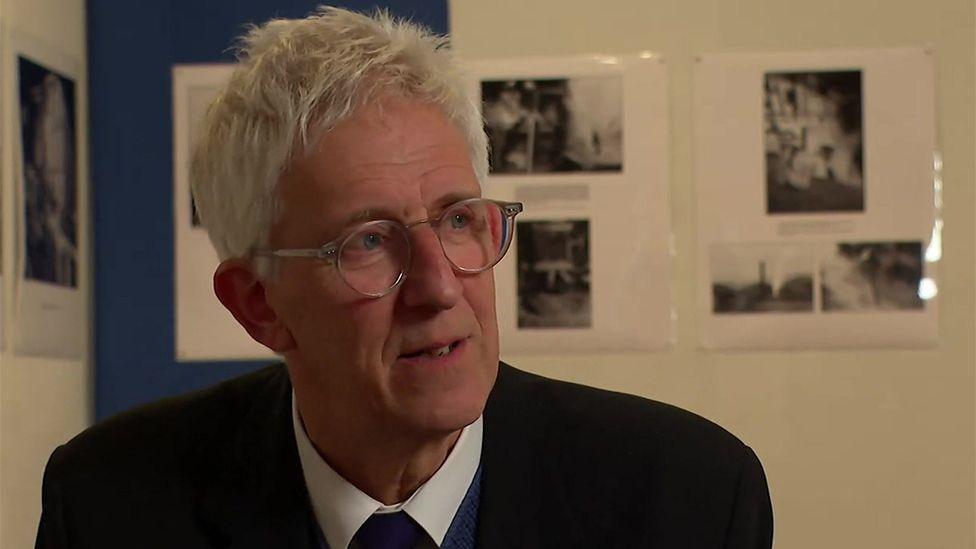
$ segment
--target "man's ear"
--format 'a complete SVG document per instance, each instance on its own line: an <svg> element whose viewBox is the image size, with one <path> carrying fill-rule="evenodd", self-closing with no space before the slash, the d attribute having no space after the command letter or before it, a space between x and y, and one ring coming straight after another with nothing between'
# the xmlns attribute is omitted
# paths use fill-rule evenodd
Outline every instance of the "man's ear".
<svg viewBox="0 0 976 549"><path fill-rule="evenodd" d="M287 327L268 302L264 284L257 275L251 262L245 259L230 259L221 262L214 274L214 290L220 302L226 307L252 338L275 352L282 353L295 348L295 342Z"/></svg>

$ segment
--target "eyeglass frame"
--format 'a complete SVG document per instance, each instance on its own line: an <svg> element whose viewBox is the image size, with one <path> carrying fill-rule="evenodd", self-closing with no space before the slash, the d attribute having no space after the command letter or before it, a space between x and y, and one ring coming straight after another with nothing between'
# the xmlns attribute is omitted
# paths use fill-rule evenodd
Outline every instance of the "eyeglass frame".
<svg viewBox="0 0 976 549"><path fill-rule="evenodd" d="M290 248L271 250L259 250L254 253L258 256L281 258L306 258L322 260L336 267L344 283L358 293L373 298L379 298L389 294L405 280L412 258L412 248L407 230L423 224L429 224L434 231L442 252L454 271L465 274L477 274L491 269L504 258L514 238L514 230L510 230L496 259L485 266L477 269L467 269L458 266L448 257L439 233L437 229L447 213L457 207L476 202L488 202L499 206L504 216L510 221L514 221L515 216L522 212L524 208L522 202L508 202L484 198L476 197L458 201L446 206L439 216L416 221L407 224L391 219L376 219L356 225L343 234L317 248ZM394 283L384 291L376 293L365 292L351 285L342 270L338 253L348 240L366 228L383 223L391 223L398 227L407 238L405 240L407 245L405 263Z"/></svg>

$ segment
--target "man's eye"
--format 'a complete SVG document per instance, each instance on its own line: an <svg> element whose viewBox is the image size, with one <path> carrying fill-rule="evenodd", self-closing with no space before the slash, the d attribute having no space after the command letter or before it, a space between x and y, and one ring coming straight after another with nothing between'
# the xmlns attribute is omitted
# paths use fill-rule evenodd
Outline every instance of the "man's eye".
<svg viewBox="0 0 976 549"><path fill-rule="evenodd" d="M470 218L463 214L459 213L451 216L451 224L452 228L457 229L461 229L467 227L470 223Z"/></svg>
<svg viewBox="0 0 976 549"><path fill-rule="evenodd" d="M383 244L383 236L377 233L367 233L361 236L361 248L368 251L373 250L379 247Z"/></svg>

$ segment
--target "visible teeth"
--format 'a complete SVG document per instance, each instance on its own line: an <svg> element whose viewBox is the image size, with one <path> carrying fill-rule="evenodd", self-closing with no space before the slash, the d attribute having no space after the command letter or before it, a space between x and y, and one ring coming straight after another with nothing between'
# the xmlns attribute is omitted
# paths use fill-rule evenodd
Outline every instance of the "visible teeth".
<svg viewBox="0 0 976 549"><path fill-rule="evenodd" d="M451 345L447 345L443 347L430 352L428 354L433 357L441 357L447 355L451 350Z"/></svg>

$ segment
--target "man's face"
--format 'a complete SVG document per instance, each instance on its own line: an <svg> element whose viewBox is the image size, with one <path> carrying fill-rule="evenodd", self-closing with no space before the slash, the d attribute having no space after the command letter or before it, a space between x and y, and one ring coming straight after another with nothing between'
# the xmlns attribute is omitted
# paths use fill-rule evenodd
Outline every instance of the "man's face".
<svg viewBox="0 0 976 549"><path fill-rule="evenodd" d="M474 421L482 411L497 372L498 343L492 272L470 275L453 272L430 225L422 224L408 229L413 255L405 281L390 294L376 299L363 296L344 283L336 266L310 259L278 259L277 275L267 285L266 298L296 343L285 355L299 401L312 398L325 416L354 428L425 435L452 432ZM371 219L393 219L405 224L438 216L446 206L461 199L480 196L480 187L473 171L464 139L438 108L410 100L388 99L365 107L327 134L316 149L295 161L279 185L280 215L271 232L271 248L314 248L348 233L353 226ZM451 351L444 356L433 356L446 347Z"/></svg>

